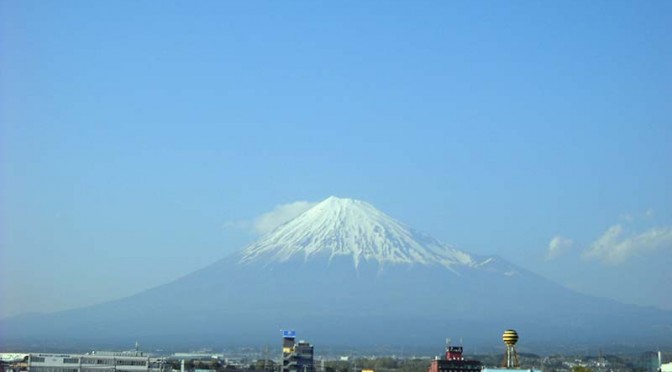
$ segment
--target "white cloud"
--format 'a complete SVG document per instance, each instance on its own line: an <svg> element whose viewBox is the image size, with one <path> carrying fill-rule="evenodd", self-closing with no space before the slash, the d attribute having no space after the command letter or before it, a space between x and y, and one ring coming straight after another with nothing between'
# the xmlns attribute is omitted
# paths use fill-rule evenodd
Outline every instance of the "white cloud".
<svg viewBox="0 0 672 372"><path fill-rule="evenodd" d="M597 259L608 264L619 264L625 262L631 255L650 252L666 248L672 248L672 227L655 227L638 234L625 231L622 225L613 225L601 235L583 254L584 258L589 259Z"/></svg>
<svg viewBox="0 0 672 372"><path fill-rule="evenodd" d="M262 235L270 232L279 226L297 217L302 213L316 205L318 202L299 201L278 205L270 211L263 214L252 220L244 220L228 221L223 224L224 229L230 229L245 230L252 233Z"/></svg>
<svg viewBox="0 0 672 372"><path fill-rule="evenodd" d="M263 214L255 219L252 225L253 230L259 234L265 234L270 232L279 226L293 219L302 213L316 205L317 203L305 201L295 201L297 202L279 205L269 212Z"/></svg>
<svg viewBox="0 0 672 372"><path fill-rule="evenodd" d="M551 260L556 258L563 254L573 246L573 241L567 238L558 235L558 236L553 237L549 243L546 260Z"/></svg>

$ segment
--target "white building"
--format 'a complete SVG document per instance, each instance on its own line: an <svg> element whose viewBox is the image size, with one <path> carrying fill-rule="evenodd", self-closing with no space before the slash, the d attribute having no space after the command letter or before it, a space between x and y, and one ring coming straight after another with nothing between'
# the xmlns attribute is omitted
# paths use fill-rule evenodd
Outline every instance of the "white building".
<svg viewBox="0 0 672 372"><path fill-rule="evenodd" d="M29 355L28 364L28 372L160 372L164 370L164 366L163 359L155 358L151 358L143 353L139 352L93 352L95 353L81 355L75 354L45 354L41 353Z"/></svg>

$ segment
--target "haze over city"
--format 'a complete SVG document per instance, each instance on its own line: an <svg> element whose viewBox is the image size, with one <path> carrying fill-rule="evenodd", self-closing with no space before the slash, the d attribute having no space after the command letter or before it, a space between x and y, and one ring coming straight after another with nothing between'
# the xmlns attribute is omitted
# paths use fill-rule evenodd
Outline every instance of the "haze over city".
<svg viewBox="0 0 672 372"><path fill-rule="evenodd" d="M332 195L366 201L385 213L452 246L477 255L496 256L580 293L663 310L672 310L672 210L672 3L668 2L340 2L63 2L0 1L0 319L32 312L47 313L119 299L173 281L237 252Z"/></svg>

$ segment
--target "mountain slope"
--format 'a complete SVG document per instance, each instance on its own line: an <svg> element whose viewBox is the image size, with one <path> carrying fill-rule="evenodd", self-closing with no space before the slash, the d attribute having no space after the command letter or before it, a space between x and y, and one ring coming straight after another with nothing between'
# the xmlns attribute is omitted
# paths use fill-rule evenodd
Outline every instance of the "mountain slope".
<svg viewBox="0 0 672 372"><path fill-rule="evenodd" d="M257 241L245 249L173 282L124 299L86 308L39 316L17 318L0 323L4 342L19 344L28 342L70 339L91 342L133 341L139 339L159 345L274 342L279 328L296 328L316 343L358 346L387 344L433 346L449 335L467 337L473 344L498 345L501 330L515 327L527 342L539 348L545 345L607 345L626 340L634 345L668 345L672 339L672 313L626 305L575 293L497 257L480 257L444 244L393 219L364 202L331 197Z"/></svg>

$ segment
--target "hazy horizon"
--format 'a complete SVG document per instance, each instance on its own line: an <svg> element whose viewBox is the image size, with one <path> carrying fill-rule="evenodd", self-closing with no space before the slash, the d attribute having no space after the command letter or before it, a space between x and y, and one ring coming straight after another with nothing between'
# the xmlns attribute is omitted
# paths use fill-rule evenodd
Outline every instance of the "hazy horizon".
<svg viewBox="0 0 672 372"><path fill-rule="evenodd" d="M613 1L543 3L490 1L405 3L148 2L18 1L0 0L0 319L28 312L53 312L121 298L171 281L206 266L238 250L330 195L366 201L398 220L465 251L482 255L496 255L573 290L630 304L672 310L672 299L664 289L672 286L672 70L672 3Z"/></svg>

